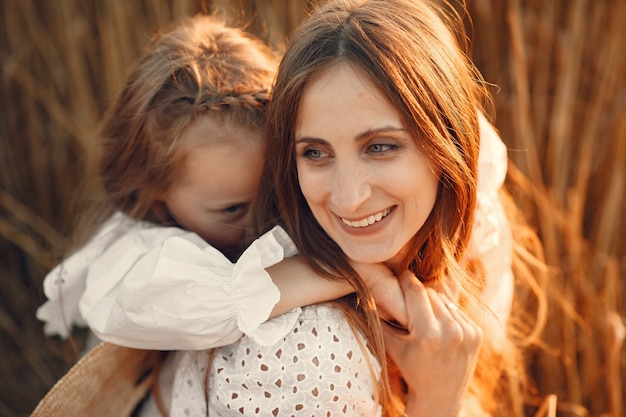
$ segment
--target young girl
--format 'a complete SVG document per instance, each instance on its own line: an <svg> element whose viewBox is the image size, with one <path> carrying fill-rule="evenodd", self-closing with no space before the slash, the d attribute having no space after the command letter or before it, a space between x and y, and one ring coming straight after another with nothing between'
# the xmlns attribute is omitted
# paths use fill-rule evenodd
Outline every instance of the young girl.
<svg viewBox="0 0 626 417"><path fill-rule="evenodd" d="M43 281L48 301L37 311L47 334L67 337L73 325L88 326L100 339L128 347L164 350L188 349L197 350L226 345L248 334L261 344L272 344L282 329L290 329L298 311L269 320L296 307L333 299L353 291L351 286L318 277L296 257L292 243L275 230L265 235L243 252L250 202L256 194L263 156L263 140L261 136L266 105L276 63L275 54L261 42L208 16L190 18L155 40L129 78L102 123L97 167L105 198L97 204L93 223L79 230L83 235L98 230L89 242L58 265ZM496 257L500 263L487 263L487 285L484 295L493 310L494 330L504 331L512 294L509 229L497 196L506 171L506 149L489 123L481 117L482 148L480 156L479 207L482 211L472 233L475 258Z"/></svg>
<svg viewBox="0 0 626 417"><path fill-rule="evenodd" d="M262 136L266 108L277 62L274 53L262 42L209 16L199 16L182 21L175 29L155 39L129 77L101 124L97 171L105 196L95 204L96 214L88 217L107 221L90 225L98 231L90 241L51 271L43 284L49 300L38 311L37 316L46 322L45 332L66 337L72 325L87 325L100 339L130 347L165 350L209 348L234 342L246 332L265 344L263 327L291 326L289 315L265 324L267 319L306 304L335 298L351 291L349 285L339 285L311 274L295 257L268 268L294 253L293 246L270 232L242 253L249 221L249 205L256 194L263 161L264 143Z"/></svg>

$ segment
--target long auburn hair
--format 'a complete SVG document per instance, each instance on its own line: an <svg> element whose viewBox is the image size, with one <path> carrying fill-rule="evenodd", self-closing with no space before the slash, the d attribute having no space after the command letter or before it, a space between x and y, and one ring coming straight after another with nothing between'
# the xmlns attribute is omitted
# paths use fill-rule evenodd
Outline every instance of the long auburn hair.
<svg viewBox="0 0 626 417"><path fill-rule="evenodd" d="M96 201L79 201L85 206L78 209L86 213L76 246L90 236L98 225L118 209L133 218L163 225L177 225L158 196L170 186L184 157L191 147L203 144L182 143L181 137L187 128L200 116L208 115L218 120L262 131L265 125L265 115L279 55L263 42L239 28L230 27L217 16L197 15L174 22L173 26L154 35L148 47L127 77L125 83L102 118L96 138L97 146L92 158L90 182L85 182L86 194ZM92 188L100 189L100 195L93 196ZM206 132L207 143L213 132Z"/></svg>
<svg viewBox="0 0 626 417"><path fill-rule="evenodd" d="M293 34L280 64L268 113L266 160L256 213L260 233L277 223L282 225L294 241L303 257L317 272L330 278L348 280L356 290L356 297L348 300L350 317L365 335L372 351L383 367L378 386L378 393L385 415L402 415L403 401L393 364L386 360L380 326L370 293L339 247L318 224L300 190L295 157L295 128L300 100L310 81L327 68L340 62L345 62L364 71L399 112L407 129L425 152L437 172L441 172L435 205L427 221L409 243L409 249L401 267L410 270L422 280L446 284L452 279L462 292L461 303L468 313L476 313L480 305L477 295L480 284L463 258L470 235L476 200L479 139L478 112L489 103L489 96L479 73L465 54L462 22L458 14L429 4L424 0L332 0L314 11ZM503 370L494 360L495 350L489 347L489 340L485 340L470 392L466 415L483 415L499 407L496 390Z"/></svg>

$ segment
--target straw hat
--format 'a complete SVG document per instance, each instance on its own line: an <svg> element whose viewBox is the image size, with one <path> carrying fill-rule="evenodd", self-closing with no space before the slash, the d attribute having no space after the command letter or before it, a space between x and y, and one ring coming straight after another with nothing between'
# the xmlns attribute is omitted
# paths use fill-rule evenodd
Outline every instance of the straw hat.
<svg viewBox="0 0 626 417"><path fill-rule="evenodd" d="M72 417L76 416L119 417L129 416L147 393L154 379L156 372L154 372L163 356L163 352L133 349L102 342L90 351L81 359L57 382L40 402L30 417Z"/></svg>

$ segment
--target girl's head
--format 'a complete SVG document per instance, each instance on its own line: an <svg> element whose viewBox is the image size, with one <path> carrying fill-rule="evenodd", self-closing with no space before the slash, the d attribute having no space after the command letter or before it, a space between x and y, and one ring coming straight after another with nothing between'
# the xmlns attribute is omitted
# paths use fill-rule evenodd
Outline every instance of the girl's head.
<svg viewBox="0 0 626 417"><path fill-rule="evenodd" d="M265 112L277 62L275 54L265 44L238 29L227 27L221 22L210 16L197 16L182 21L171 31L156 37L137 65L106 115L100 128L101 150L99 155L98 172L107 198L116 208L135 218L162 224L177 224L196 232L213 244L224 250L241 243L249 203L256 194L263 156L262 130L265 123Z"/></svg>
<svg viewBox="0 0 626 417"><path fill-rule="evenodd" d="M384 223L401 222L408 208L401 200L379 198L399 183L411 182L410 173L397 172L400 161L387 151L399 135L410 140L412 148L427 160L429 170L436 178L436 196L433 204L421 200L418 183L413 200L423 206L432 204L425 219L404 224L403 240L391 265L398 270L409 268L424 280L441 278L448 268L458 265L468 239L473 217L477 177L478 129L477 114L483 91L477 80L478 75L442 17L424 1L398 0L334 1L318 10L302 24L294 35L279 68L268 119L268 145L264 195L274 191L278 214L304 255L315 265L326 271L343 271L340 248L350 255L359 241L366 242L385 232ZM340 116L336 104L345 99L345 90L328 86L349 72L346 83L358 81L382 106L395 112L393 124L364 117L356 130L348 132L348 126L366 111L367 101L358 99ZM378 213L390 217L372 226L356 230L350 227L351 221L362 220ZM342 152L338 144L351 142L354 160L343 159L353 166L338 167ZM314 150L314 155L333 156L313 163L303 163L306 149ZM323 187L329 191L325 206L316 199ZM364 194L346 204L350 191ZM319 97L324 90L337 92L335 101L331 96ZM335 169L332 174L322 178L312 174ZM316 99L328 101L325 106L308 105ZM385 133L385 127L391 127L401 133ZM341 234L353 234L341 241ZM384 181L375 181L385 173ZM338 122L330 121L334 113ZM381 114L376 108L371 114ZM372 262L382 261L372 256ZM358 149L363 151L357 159Z"/></svg>

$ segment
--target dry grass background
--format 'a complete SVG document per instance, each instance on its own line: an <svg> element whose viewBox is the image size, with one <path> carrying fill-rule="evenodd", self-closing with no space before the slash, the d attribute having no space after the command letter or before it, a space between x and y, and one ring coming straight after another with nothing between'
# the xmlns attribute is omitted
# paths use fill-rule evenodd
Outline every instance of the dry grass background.
<svg viewBox="0 0 626 417"><path fill-rule="evenodd" d="M529 365L537 386L537 398L546 414L559 416L623 416L626 408L626 353L623 346L626 279L626 75L626 0L467 0L473 21L474 59L487 80L495 84L496 124L510 150L516 198L544 241L547 259L555 270L547 325L542 338L544 346L529 353ZM240 22L251 22L248 29L278 46L304 14L306 0L106 0L5 0L1 3L0 62L2 71L0 133L0 416L28 416L37 402L74 361L82 339L77 337L74 345L43 337L42 326L35 318L35 310L43 301L42 278L58 261L72 226L67 207L85 170L85 159L97 121L152 32L178 17L221 9Z"/></svg>

